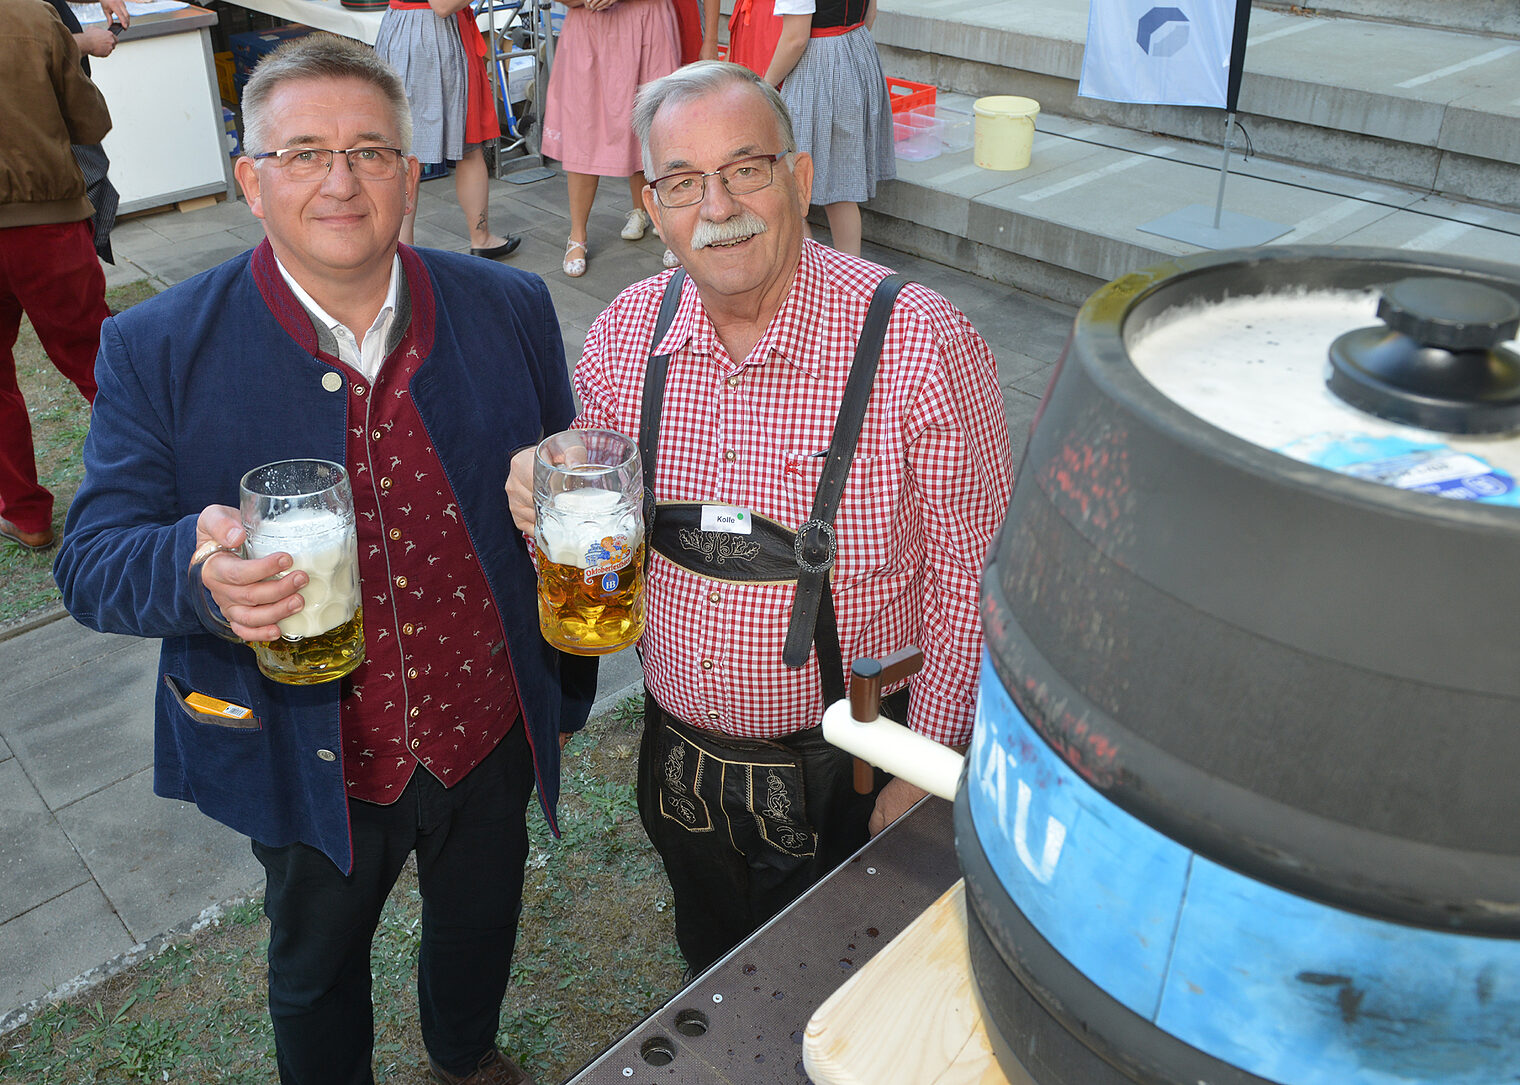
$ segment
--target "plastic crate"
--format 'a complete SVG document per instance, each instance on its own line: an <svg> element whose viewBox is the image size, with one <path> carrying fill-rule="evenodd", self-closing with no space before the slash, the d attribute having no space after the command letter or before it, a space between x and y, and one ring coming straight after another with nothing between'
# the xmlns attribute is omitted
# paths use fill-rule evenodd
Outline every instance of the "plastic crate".
<svg viewBox="0 0 1520 1085"><path fill-rule="evenodd" d="M285 42L311 33L311 28L303 25L294 24L265 31L252 31L229 35L229 44L236 69L245 75L250 74L260 60Z"/></svg>
<svg viewBox="0 0 1520 1085"><path fill-rule="evenodd" d="M235 79L236 66L231 52L214 53L215 66L220 99L227 105L237 106L239 94Z"/></svg>
<svg viewBox="0 0 1520 1085"><path fill-rule="evenodd" d="M936 119L941 122L939 133L942 150L948 154L972 149L974 139L974 118L972 112L936 102L930 105L917 107L906 116L918 116ZM899 113L894 116L894 121L901 121L906 115Z"/></svg>
<svg viewBox="0 0 1520 1085"><path fill-rule="evenodd" d="M931 85L922 84L894 77L885 77L891 100L891 109L894 114L908 112L934 103L936 98L936 88Z"/></svg>
<svg viewBox="0 0 1520 1085"><path fill-rule="evenodd" d="M936 157L942 152L942 134L943 122L936 117L917 111L893 114L895 157L910 161L922 161Z"/></svg>

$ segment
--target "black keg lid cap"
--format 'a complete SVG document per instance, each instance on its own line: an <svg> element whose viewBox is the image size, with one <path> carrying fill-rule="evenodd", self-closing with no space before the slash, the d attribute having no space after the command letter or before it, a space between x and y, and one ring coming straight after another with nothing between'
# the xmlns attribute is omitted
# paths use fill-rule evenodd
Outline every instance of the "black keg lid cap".
<svg viewBox="0 0 1520 1085"><path fill-rule="evenodd" d="M1483 350L1512 338L1520 327L1520 301L1494 288L1453 278L1422 277L1402 280L1385 289L1375 314L1392 329L1428 345L1451 351Z"/></svg>
<svg viewBox="0 0 1520 1085"><path fill-rule="evenodd" d="M1454 433L1502 433L1520 430L1520 355L1500 345L1520 331L1520 303L1514 296L1489 286L1458 277L1407 278L1386 287L1376 311L1384 326L1359 329L1338 337L1330 347L1329 389L1349 405L1389 420L1432 430Z"/></svg>

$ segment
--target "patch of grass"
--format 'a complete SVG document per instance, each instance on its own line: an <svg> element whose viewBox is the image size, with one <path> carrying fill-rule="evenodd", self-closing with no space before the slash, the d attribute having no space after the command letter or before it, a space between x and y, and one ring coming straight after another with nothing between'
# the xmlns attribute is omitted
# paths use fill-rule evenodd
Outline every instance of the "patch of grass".
<svg viewBox="0 0 1520 1085"><path fill-rule="evenodd" d="M23 320L15 349L18 382L28 406L39 481L55 495L53 529L60 534L67 509L83 478L82 447L89 423L89 408L78 391L49 361L29 321ZM35 553L8 543L0 545L0 628L57 605L60 601L50 573L54 551ZM107 303L115 310L125 309L155 293L146 280L111 289L107 293Z"/></svg>
<svg viewBox="0 0 1520 1085"><path fill-rule="evenodd" d="M675 944L669 885L638 818L633 789L643 705L632 697L590 723L566 748L560 818L562 839L556 843L533 805L529 808L530 854L513 976L503 1008L500 1045L544 1083L564 1080L678 990L684 965ZM81 995L56 1004L0 1041L0 1085L144 1085L169 1082L193 1085L264 1085L276 1079L272 1031L266 1014L265 963L269 930L259 897L231 904L216 923ZM379 1085L422 1085L429 1081L417 1017L415 986L421 906L414 870L409 864L384 911L372 954L376 1027L375 1070Z"/></svg>

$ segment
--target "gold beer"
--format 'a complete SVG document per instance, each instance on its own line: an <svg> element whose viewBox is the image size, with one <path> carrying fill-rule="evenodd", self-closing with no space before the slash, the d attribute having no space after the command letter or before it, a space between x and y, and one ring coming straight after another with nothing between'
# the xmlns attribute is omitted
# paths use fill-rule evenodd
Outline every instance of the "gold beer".
<svg viewBox="0 0 1520 1085"><path fill-rule="evenodd" d="M317 684L342 677L352 672L365 658L361 607L355 609L351 618L332 629L314 636L289 639L283 637L271 642L255 642L251 644L260 670L265 676L282 683L300 685Z"/></svg>
<svg viewBox="0 0 1520 1085"><path fill-rule="evenodd" d="M643 573L645 545L641 537L621 569L603 570L553 562L542 548L537 551L539 617L542 634L549 643L564 651L580 655L600 655L626 647L641 635L643 624Z"/></svg>
<svg viewBox="0 0 1520 1085"><path fill-rule="evenodd" d="M535 554L538 576L538 604L541 633L552 646L572 654L592 656L613 652L635 643L642 633L645 544L642 511L642 474L637 449L631 440L612 430L570 430L544 439L534 452Z"/></svg>

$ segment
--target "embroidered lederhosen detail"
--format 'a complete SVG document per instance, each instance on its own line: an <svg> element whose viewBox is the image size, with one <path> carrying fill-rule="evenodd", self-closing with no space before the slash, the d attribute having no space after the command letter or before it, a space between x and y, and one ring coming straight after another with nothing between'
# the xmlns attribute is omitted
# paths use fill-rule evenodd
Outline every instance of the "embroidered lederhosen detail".
<svg viewBox="0 0 1520 1085"><path fill-rule="evenodd" d="M645 519L652 551L693 574L712 579L739 582L795 582L797 586L782 662L792 670L804 667L817 639L820 679L826 704L845 696L844 671L829 576L835 560L834 519L862 426L888 322L897 294L907 280L895 274L882 279L874 292L857 345L809 520L795 528L750 512L754 524L748 537L700 530L701 502L655 502L655 485L659 427L670 355L654 353L675 315L685 279L684 270L677 270L668 282L657 317L642 394L639 443L644 481Z"/></svg>
<svg viewBox="0 0 1520 1085"><path fill-rule="evenodd" d="M702 773L702 754L691 743L667 743L661 762L661 774L660 800L662 816L675 821L690 832L711 832L713 828L711 813L701 795Z"/></svg>
<svg viewBox="0 0 1520 1085"><path fill-rule="evenodd" d="M701 504L686 502L662 502L655 505L654 529L650 535L650 546L672 563L706 578L720 581L750 583L787 583L796 580L797 571L793 551L795 533L784 524L750 511L751 532L749 536L701 530Z"/></svg>
<svg viewBox="0 0 1520 1085"><path fill-rule="evenodd" d="M660 773L659 804L660 816L693 833L723 832L736 851L745 853L744 841L756 834L777 851L796 858L808 858L817 852L817 834L806 820L806 789L796 753L782 745L761 740L740 740L679 725L668 718L657 734L655 754Z"/></svg>

